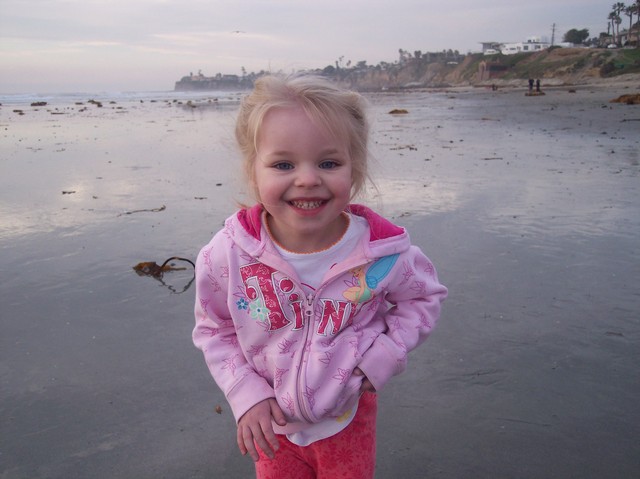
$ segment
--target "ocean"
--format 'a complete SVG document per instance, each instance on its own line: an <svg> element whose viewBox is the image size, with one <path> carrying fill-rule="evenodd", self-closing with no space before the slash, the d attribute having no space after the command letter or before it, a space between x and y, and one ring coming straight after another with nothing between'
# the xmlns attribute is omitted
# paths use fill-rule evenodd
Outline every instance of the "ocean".
<svg viewBox="0 0 640 479"><path fill-rule="evenodd" d="M216 98L220 101L235 101L244 92L218 91L181 92L169 91L148 91L112 92L80 92L58 93L34 93L0 94L0 103L4 106L26 106L36 102L47 102L47 104L55 106L71 104L93 100L107 103L111 102L124 103L140 101L147 102L170 101L176 100L185 102L212 99Z"/></svg>

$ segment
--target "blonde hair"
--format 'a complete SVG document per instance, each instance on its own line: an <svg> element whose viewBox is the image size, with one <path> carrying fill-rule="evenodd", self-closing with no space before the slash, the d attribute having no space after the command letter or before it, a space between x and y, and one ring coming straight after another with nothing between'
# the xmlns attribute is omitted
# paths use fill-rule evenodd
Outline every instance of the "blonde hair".
<svg viewBox="0 0 640 479"><path fill-rule="evenodd" d="M366 102L358 93L342 89L325 79L316 76L304 75L284 77L271 75L261 77L255 82L253 91L241 101L235 129L236 140L243 156L245 176L252 184L254 179L254 167L257 154L257 144L261 126L266 114L273 108L301 107L313 122L324 128L337 139L343 141L347 146L352 163L352 198L361 192L368 178L367 163L369 154L368 147L369 125L365 114Z"/></svg>

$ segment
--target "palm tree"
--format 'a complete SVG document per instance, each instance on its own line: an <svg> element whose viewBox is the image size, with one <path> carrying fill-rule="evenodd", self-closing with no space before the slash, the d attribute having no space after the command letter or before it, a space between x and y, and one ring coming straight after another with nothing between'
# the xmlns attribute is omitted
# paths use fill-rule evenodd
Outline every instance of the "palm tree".
<svg viewBox="0 0 640 479"><path fill-rule="evenodd" d="M640 0L636 0L635 7L635 13L637 17L636 36L636 47L640 49Z"/></svg>
<svg viewBox="0 0 640 479"><path fill-rule="evenodd" d="M631 42L631 32L633 24L633 17L635 13L635 9L636 9L635 5L628 5L630 6L625 6L624 13L625 15L629 17L629 22L628 37L627 42Z"/></svg>
<svg viewBox="0 0 640 479"><path fill-rule="evenodd" d="M619 36L619 30L622 19L620 15L625 9L625 4L621 2L616 2L612 7L615 17L614 19L616 27L616 37L618 38L618 42L620 41Z"/></svg>
<svg viewBox="0 0 640 479"><path fill-rule="evenodd" d="M615 12L613 11L609 13L608 18L609 22L608 23L608 30L610 25L612 38L614 44L617 43L616 38L615 22L617 17Z"/></svg>
<svg viewBox="0 0 640 479"><path fill-rule="evenodd" d="M617 2L612 5L612 11L618 16L620 16L620 13L625 10L626 7L624 3L622 2Z"/></svg>

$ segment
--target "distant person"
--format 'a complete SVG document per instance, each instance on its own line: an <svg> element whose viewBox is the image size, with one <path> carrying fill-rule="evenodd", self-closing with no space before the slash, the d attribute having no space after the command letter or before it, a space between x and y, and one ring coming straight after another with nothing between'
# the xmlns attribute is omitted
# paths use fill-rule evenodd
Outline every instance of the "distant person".
<svg viewBox="0 0 640 479"><path fill-rule="evenodd" d="M541 84L539 79L537 79L535 84L536 88L536 92L540 93L541 89L540 91L540 86Z"/></svg>
<svg viewBox="0 0 640 479"><path fill-rule="evenodd" d="M373 478L375 468L377 392L406 367L408 353L424 341L435 325L448 290L440 284L432 263L410 240L406 231L361 205L350 204L367 179L368 125L361 96L314 77L265 77L258 79L252 92L243 100L236 125L236 138L244 158L244 172L258 204L241 209L226 220L224 228L201 251L197 259L194 344L203 351L209 370L226 397L237 422L237 442L241 452L254 458L257 478ZM349 461L339 460L347 454Z"/></svg>
<svg viewBox="0 0 640 479"><path fill-rule="evenodd" d="M534 79L530 79L528 80L529 86L529 92L531 92L533 91L534 83Z"/></svg>

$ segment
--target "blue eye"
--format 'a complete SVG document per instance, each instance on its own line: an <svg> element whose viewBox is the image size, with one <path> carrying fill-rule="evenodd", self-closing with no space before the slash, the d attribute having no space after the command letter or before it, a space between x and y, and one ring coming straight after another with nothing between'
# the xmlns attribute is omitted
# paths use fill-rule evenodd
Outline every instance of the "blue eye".
<svg viewBox="0 0 640 479"><path fill-rule="evenodd" d="M278 163L272 166L276 169L281 170L289 170L293 168L293 166L292 165L288 163L282 162L283 163Z"/></svg>
<svg viewBox="0 0 640 479"><path fill-rule="evenodd" d="M339 166L337 162L333 160L324 160L326 161L322 161L319 166L322 169L332 169L338 166Z"/></svg>

